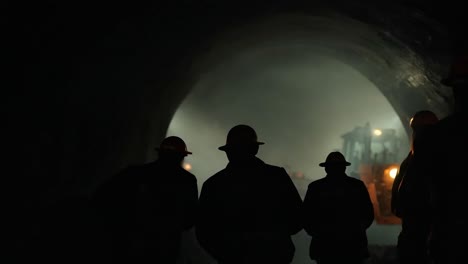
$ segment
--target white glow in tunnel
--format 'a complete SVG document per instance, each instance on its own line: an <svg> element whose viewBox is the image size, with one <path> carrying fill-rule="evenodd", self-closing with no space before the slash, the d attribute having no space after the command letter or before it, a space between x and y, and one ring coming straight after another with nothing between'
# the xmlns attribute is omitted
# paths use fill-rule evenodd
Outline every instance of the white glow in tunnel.
<svg viewBox="0 0 468 264"><path fill-rule="evenodd" d="M192 165L191 172L197 176L200 189L206 179L226 166L228 162L224 152L218 150L219 146L223 145L229 129L235 125L242 123L250 125L256 129L260 141L266 142L260 149L258 156L266 162L283 167L293 173L301 172L303 179L295 184L303 197L310 181L324 177L326 172L317 164L324 161L329 152L342 149L342 135L367 122L373 127L395 129L401 136L403 141L399 155L403 159L409 147L401 121L384 96L370 81L352 67L332 58L324 57L312 53L304 54L288 49L278 50L271 51L247 52L221 65L201 78L175 114L168 130L167 134L183 137L193 154L185 160ZM377 244L395 244L399 230L398 226L381 227L373 225L368 232L369 242ZM309 249L306 235L302 231L295 239L297 252L305 252ZM300 263L299 259L292 263Z"/></svg>
<svg viewBox="0 0 468 264"><path fill-rule="evenodd" d="M249 124L256 129L260 140L267 142L260 150L259 156L268 162L303 172L307 179L317 179L324 176L324 170L318 166L330 151L342 149L341 135L367 122L373 127L396 129L402 137L406 138L401 122L389 103L374 85L353 68L334 59L317 56L307 56L299 57L292 55L284 62L285 54L273 54L282 57L281 61L264 52L260 54L249 54L227 63L201 79L174 115L167 134L180 136L187 142L188 148L195 153L187 158L201 183L226 165L227 160L223 152L219 151L218 147L224 144L227 133L232 126L241 123Z"/></svg>
<svg viewBox="0 0 468 264"><path fill-rule="evenodd" d="M395 179L397 175L398 171L398 169L396 168L392 168L389 173L389 176L393 179Z"/></svg>

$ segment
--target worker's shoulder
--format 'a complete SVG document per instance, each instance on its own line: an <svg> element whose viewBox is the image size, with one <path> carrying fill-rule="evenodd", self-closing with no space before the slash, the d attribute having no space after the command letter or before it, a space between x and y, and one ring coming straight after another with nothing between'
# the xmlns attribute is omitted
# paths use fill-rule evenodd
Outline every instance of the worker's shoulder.
<svg viewBox="0 0 468 264"><path fill-rule="evenodd" d="M133 174L138 174L142 176L162 174L171 174L171 177L181 178L185 180L193 181L197 181L196 176L190 172L186 170L180 166L166 166L161 164L157 162L152 162L144 164L130 166L126 169Z"/></svg>
<svg viewBox="0 0 468 264"><path fill-rule="evenodd" d="M184 176L186 178L191 181L195 181L196 183L197 179L196 176L190 172L182 168L180 168L180 174Z"/></svg>
<svg viewBox="0 0 468 264"><path fill-rule="evenodd" d="M308 188L310 189L319 188L325 184L327 180L325 176L324 178L322 178L315 180L310 183L309 182Z"/></svg>
<svg viewBox="0 0 468 264"><path fill-rule="evenodd" d="M114 182L117 182L128 179L129 178L134 177L134 175L140 173L142 169L143 164L132 164L125 167L124 167L115 173L113 177L110 180Z"/></svg>
<svg viewBox="0 0 468 264"><path fill-rule="evenodd" d="M364 182L361 180L350 176L346 176L346 179L350 184L359 186L364 185Z"/></svg>
<svg viewBox="0 0 468 264"><path fill-rule="evenodd" d="M205 187L208 186L215 184L217 184L223 181L225 181L226 169L226 168L223 169L217 172L213 175L207 178L203 184Z"/></svg>
<svg viewBox="0 0 468 264"><path fill-rule="evenodd" d="M282 167L270 164L264 163L264 165L267 170L272 173L279 174L285 174L286 172L286 170Z"/></svg>

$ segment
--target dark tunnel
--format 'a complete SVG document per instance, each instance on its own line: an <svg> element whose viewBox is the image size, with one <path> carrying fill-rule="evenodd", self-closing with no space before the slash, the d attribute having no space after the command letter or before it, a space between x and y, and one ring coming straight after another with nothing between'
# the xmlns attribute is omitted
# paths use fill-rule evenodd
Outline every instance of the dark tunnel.
<svg viewBox="0 0 468 264"><path fill-rule="evenodd" d="M64 199L75 197L86 200L97 186L123 167L152 160L154 147L165 137L176 112L197 85L207 76L247 51L273 50L268 54L279 54L276 63L282 63L289 55L274 50L293 49L298 57L309 52L330 58L350 67L369 81L385 98L408 134L407 123L416 110L428 109L443 117L450 113L452 106L451 91L438 82L447 74L452 58L467 45L466 18L459 1L258 1L243 4L235 1L176 1L161 3L112 3L106 4L61 2L33 3L23 6L10 0L7 6L7 34L3 41L8 43L4 90L6 121L4 141L7 148L7 169L8 208L7 219L12 222L13 243L19 251L31 243L30 235L41 233L41 224L53 216L46 210ZM71 206L66 210L76 217L80 209Z"/></svg>

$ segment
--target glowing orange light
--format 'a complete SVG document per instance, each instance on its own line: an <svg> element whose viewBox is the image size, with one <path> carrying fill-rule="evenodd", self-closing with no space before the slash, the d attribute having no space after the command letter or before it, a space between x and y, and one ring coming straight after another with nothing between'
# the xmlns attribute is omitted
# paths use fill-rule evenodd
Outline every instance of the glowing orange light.
<svg viewBox="0 0 468 264"><path fill-rule="evenodd" d="M376 129L373 131L374 135L378 136L382 135L382 131L380 129Z"/></svg>
<svg viewBox="0 0 468 264"><path fill-rule="evenodd" d="M392 168L391 170L390 168L389 175L392 179L396 179L395 178L397 175L398 169L396 168Z"/></svg>
<svg viewBox="0 0 468 264"><path fill-rule="evenodd" d="M189 171L193 168L192 167L189 163L185 163L183 166L184 169L188 171Z"/></svg>

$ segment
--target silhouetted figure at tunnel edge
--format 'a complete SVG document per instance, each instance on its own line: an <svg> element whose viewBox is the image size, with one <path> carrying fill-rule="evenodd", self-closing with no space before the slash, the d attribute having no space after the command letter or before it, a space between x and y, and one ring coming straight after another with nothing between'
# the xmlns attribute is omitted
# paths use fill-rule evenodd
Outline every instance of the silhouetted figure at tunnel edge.
<svg viewBox="0 0 468 264"><path fill-rule="evenodd" d="M468 130L467 126L468 116L468 53L466 49L464 54L455 59L448 77L442 80L443 84L452 88L454 99L454 111L448 116L440 120L426 136L416 142L422 151L418 150L422 157L426 174L431 178L432 194L431 199L432 209L432 229L429 241L430 254L435 264L452 263L466 263L468 256L468 220L466 212L468 197L467 187L468 183L467 171L468 157Z"/></svg>
<svg viewBox="0 0 468 264"><path fill-rule="evenodd" d="M362 181L348 176L345 172L350 163L346 161L343 155L339 152L331 152L327 157L325 162L319 164L319 166L324 167L327 173L326 177L315 181L309 184L304 201L302 211L303 216L304 228L308 234L312 236L310 247L310 258L317 261L318 264L322 264L363 263L365 259L369 257L367 236L366 233L367 228L371 225L374 219L374 212L372 203L366 187Z"/></svg>
<svg viewBox="0 0 468 264"><path fill-rule="evenodd" d="M415 142L429 129L440 120L432 111L426 110L422 110L415 113L410 122L410 126L412 130L411 141L411 149L408 155L403 161L393 183L391 203L392 213L402 219L402 229L398 237L398 252L399 262L403 264L410 263L408 264L418 263L422 264L429 263L428 246L428 239L430 232L431 225L430 204L430 198L431 194L429 178L420 167L423 166L418 158L418 151L415 147Z"/></svg>
<svg viewBox="0 0 468 264"><path fill-rule="evenodd" d="M101 219L99 228L107 231L105 235L110 235L112 263L176 263L180 248L180 240L181 232L190 228L194 225L198 201L198 195L197 182L195 176L182 168L182 162L185 156L192 153L187 151L185 142L178 137L173 136L165 138L157 149L159 156L156 161L146 164L126 168L98 190L93 200L93 205Z"/></svg>
<svg viewBox="0 0 468 264"><path fill-rule="evenodd" d="M245 125L237 125L229 131L226 144L218 149L226 152L229 162L225 169L220 171L211 177L203 184L199 200L200 210L195 230L198 239L202 247L221 264L231 263L235 264L266 263L286 264L292 262L295 248L290 236L302 230L300 219L300 208L302 200L291 179L283 168L269 165L256 157L259 147L263 143L257 141L257 135L252 127Z"/></svg>

